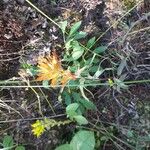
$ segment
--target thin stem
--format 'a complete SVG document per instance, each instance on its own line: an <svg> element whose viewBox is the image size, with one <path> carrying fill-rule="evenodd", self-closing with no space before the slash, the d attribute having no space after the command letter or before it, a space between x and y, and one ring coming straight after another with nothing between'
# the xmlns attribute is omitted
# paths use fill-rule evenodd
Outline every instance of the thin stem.
<svg viewBox="0 0 150 150"><path fill-rule="evenodd" d="M52 111L55 116L56 114L51 104L47 98L45 94L41 88L40 86L39 89L47 102Z"/></svg>
<svg viewBox="0 0 150 150"><path fill-rule="evenodd" d="M74 87L85 86L83 87L92 86L109 86L109 83L92 83L93 84L90 83L88 84L78 84L66 85L66 87ZM135 80L129 81L127 81L121 82L128 85L129 84L145 83L149 83L150 81L150 79L146 80L137 80L133 81ZM0 87L1 88L28 88L29 86L27 85L15 85L17 86L11 85L3 85L1 86ZM44 85L29 85L31 86L30 87L37 88L41 87L45 87ZM64 86L60 85L53 86L50 85L46 87L48 87L55 88L63 87ZM114 85L117 85L117 83L114 83ZM92 81L94 82L94 80Z"/></svg>
<svg viewBox="0 0 150 150"><path fill-rule="evenodd" d="M30 5L40 13L54 24L60 28L59 24L57 23L53 20L51 18L38 8L32 3L28 0L25 1Z"/></svg>
<svg viewBox="0 0 150 150"><path fill-rule="evenodd" d="M41 120L44 118L42 117L38 117L34 118L30 118L22 119L8 120L0 121L0 123L8 123L19 122L28 121ZM45 118L51 119L58 118L66 116L65 114L61 114L57 115L48 117Z"/></svg>

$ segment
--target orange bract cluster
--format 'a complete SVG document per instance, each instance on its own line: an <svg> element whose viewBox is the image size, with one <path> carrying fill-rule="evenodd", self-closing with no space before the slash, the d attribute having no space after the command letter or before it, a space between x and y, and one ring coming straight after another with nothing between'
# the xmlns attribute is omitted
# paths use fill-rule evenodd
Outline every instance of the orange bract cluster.
<svg viewBox="0 0 150 150"><path fill-rule="evenodd" d="M43 57L39 57L38 64L39 71L37 75L38 76L37 81L51 80L50 81L52 86L56 86L59 82L62 84L63 87L69 80L73 80L75 79L75 75L74 75L68 70L63 70L62 65L61 67L61 63L58 58L55 52L53 52L53 54L49 56Z"/></svg>

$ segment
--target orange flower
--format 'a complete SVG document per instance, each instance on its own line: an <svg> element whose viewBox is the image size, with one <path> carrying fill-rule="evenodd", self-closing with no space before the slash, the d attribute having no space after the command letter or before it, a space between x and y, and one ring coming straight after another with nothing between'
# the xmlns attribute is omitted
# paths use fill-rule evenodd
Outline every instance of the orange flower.
<svg viewBox="0 0 150 150"><path fill-rule="evenodd" d="M76 79L75 75L74 75L68 70L64 71L63 72L61 82L61 83L63 86L70 80L75 80Z"/></svg>
<svg viewBox="0 0 150 150"><path fill-rule="evenodd" d="M39 58L38 63L39 72L37 76L38 76L37 81L49 80L51 81L51 85L54 86L58 84L60 82L61 82L63 86L70 80L73 79L75 79L75 75L71 74L72 73L68 70L65 71L61 66L61 63L58 58L55 52L53 52L52 56L48 56L44 58L45 57L40 58L42 57Z"/></svg>

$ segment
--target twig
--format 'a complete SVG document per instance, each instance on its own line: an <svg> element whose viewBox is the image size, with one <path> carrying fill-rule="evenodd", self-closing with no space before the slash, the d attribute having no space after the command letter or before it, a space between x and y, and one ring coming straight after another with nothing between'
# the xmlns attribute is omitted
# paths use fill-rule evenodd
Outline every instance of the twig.
<svg viewBox="0 0 150 150"><path fill-rule="evenodd" d="M28 121L41 120L44 118L42 117L38 117L34 118L30 118L22 119L10 120L5 120L7 121L3 120L5 121L0 121L0 123L6 123L19 122ZM51 119L67 116L65 114L61 114L57 115L48 117L44 117L47 118Z"/></svg>
<svg viewBox="0 0 150 150"><path fill-rule="evenodd" d="M132 29L138 24L142 21L147 20L147 19L150 15L150 13L148 13L143 16L141 17L143 18L141 18L135 22L133 24L127 32L124 37L122 41L123 44L125 42L125 40L129 34ZM150 28L149 26L148 28ZM136 32L138 32L137 30Z"/></svg>

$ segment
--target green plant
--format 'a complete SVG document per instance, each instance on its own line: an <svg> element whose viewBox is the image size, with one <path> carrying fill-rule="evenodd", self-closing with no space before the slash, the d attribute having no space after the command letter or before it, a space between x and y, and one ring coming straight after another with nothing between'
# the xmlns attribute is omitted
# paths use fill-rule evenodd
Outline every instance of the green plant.
<svg viewBox="0 0 150 150"><path fill-rule="evenodd" d="M79 40L85 38L87 34L85 32L79 31L78 31L81 25L81 21L74 24L69 31L69 34L66 34L67 25L67 21L63 21L65 22L61 22L60 26L62 30L64 39L65 47L64 59L62 60L65 62L69 65L69 69L73 72L75 73L78 78L77 80L69 82L70 87L66 87L63 91L60 96L60 100L64 100L67 106L66 109L66 113L70 120L75 121L80 125L84 125L88 124L88 122L84 115L87 111L88 110L96 110L96 106L92 103L86 95L85 90L89 92L90 94L90 91L83 85L85 84L89 82L90 82L89 76L93 75L92 76L93 79L92 82L96 81L101 74L106 70L102 69L98 60L96 57L100 54L106 51L107 47L108 46L101 46L94 48L94 43L95 45L96 38L94 37L89 40L85 46L79 43ZM81 131L77 132L71 141L70 144L65 144L60 146L55 150L77 150L75 149L84 150L94 150L95 145L95 141L94 132L90 131L79 130ZM90 53L87 54L88 49L93 49L93 53L89 54ZM78 85L77 87L72 87L70 86L75 84L79 84Z"/></svg>
<svg viewBox="0 0 150 150"><path fill-rule="evenodd" d="M125 80L120 77L119 79L115 78L112 80L113 79L108 79L108 83L110 87L113 87L113 89L118 90L116 91L121 92L121 89L128 89L128 86L122 81Z"/></svg>
<svg viewBox="0 0 150 150"><path fill-rule="evenodd" d="M96 56L97 55L102 53L105 52L106 49L107 49L107 46L100 46L93 49L94 46L96 41L96 38L94 37L89 40L88 40L87 44L85 44L85 46L78 41L85 38L87 36L87 33L82 31L78 31L81 25L81 21L80 21L76 23L71 27L71 29L70 29L68 34L66 34L67 33L66 30L67 30L67 21L65 21L60 23L60 28L61 28L63 35L64 39L65 48L66 50L65 50L64 58L63 61L67 61L67 62L73 62L73 67L75 65L76 66L77 63L77 60L79 60L80 64L82 64L82 66L84 66L85 67L88 64L91 63L92 65L93 61L96 61L94 60ZM90 49L93 49L93 54L95 55L93 57L92 60L88 60L88 63L87 60L86 60L87 58L85 59L85 56L88 50ZM91 55L89 53L88 56L89 58L91 58ZM79 59L82 57L83 58L83 61L80 60Z"/></svg>
<svg viewBox="0 0 150 150"><path fill-rule="evenodd" d="M24 146L15 144L13 139L12 136L6 135L5 135L3 139L2 143L0 143L0 145L1 145L3 150L25 150L25 147Z"/></svg>
<svg viewBox="0 0 150 150"><path fill-rule="evenodd" d="M95 145L95 141L94 132L91 131L81 130L77 132L74 136L69 144L65 144L60 146L55 149L56 150L94 150Z"/></svg>
<svg viewBox="0 0 150 150"><path fill-rule="evenodd" d="M147 147L148 148L149 147L150 139L150 134L144 135L138 135L138 133L136 131L132 130L128 130L126 135L127 137L127 142L135 147L136 150L143 150Z"/></svg>
<svg viewBox="0 0 150 150"><path fill-rule="evenodd" d="M137 1L135 0L123 0L125 6L128 10L132 8L136 5Z"/></svg>
<svg viewBox="0 0 150 150"><path fill-rule="evenodd" d="M81 106L77 103L73 103L71 104L66 107L66 111L67 115L71 120L75 120L79 125L83 125L88 124L88 122L86 118L82 116L82 113L80 108L79 107Z"/></svg>

